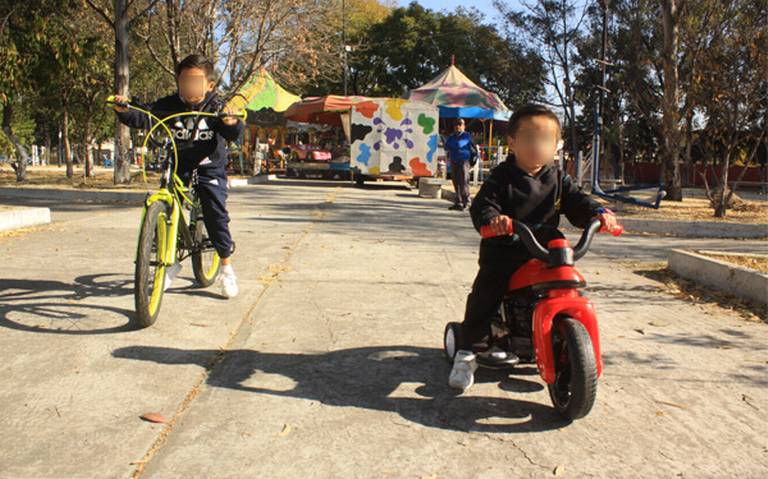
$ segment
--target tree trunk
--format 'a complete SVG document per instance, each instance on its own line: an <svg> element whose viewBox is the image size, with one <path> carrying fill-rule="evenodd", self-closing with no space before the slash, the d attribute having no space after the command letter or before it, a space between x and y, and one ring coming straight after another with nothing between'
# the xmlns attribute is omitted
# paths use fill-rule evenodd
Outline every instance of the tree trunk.
<svg viewBox="0 0 768 479"><path fill-rule="evenodd" d="M92 165L93 167L92 154L90 146L91 140L91 123L88 119L85 124L84 129L84 140L85 156L84 154L85 162L85 177L88 178L93 176Z"/></svg>
<svg viewBox="0 0 768 479"><path fill-rule="evenodd" d="M16 158L16 162L11 164L15 172L17 182L21 182L26 181L26 170L29 155L25 147L21 143L17 136L13 133L12 126L12 105L10 99L5 105L3 109L2 122L2 127L3 131L9 140L13 145L15 149Z"/></svg>
<svg viewBox="0 0 768 479"><path fill-rule="evenodd" d="M62 139L63 139L64 152L66 165L66 174L67 178L73 178L74 172L73 164L72 160L71 147L69 139L69 118L67 109L64 109L63 114Z"/></svg>
<svg viewBox="0 0 768 479"><path fill-rule="evenodd" d="M45 153L44 157L46 166L51 164L51 147L52 143L51 136L50 127L46 125L44 134L45 136Z"/></svg>
<svg viewBox="0 0 768 479"><path fill-rule="evenodd" d="M618 121L619 137L618 135L619 161L619 176L618 178L621 182L621 184L625 184L625 151L623 137L624 134L623 123L622 121Z"/></svg>
<svg viewBox="0 0 768 479"><path fill-rule="evenodd" d="M685 169L686 173L685 178L685 184L692 186L693 180L693 170L694 166L692 161L693 123L693 109L689 108L686 114L686 144L684 156L685 158Z"/></svg>
<svg viewBox="0 0 768 479"><path fill-rule="evenodd" d="M663 117L662 121L663 143L662 169L666 193L666 199L676 201L682 201L682 184L678 159L680 155L679 106L678 67L679 24L678 9L681 0L661 0L661 19L663 30L663 50L662 59L664 75L664 88L662 105Z"/></svg>
<svg viewBox="0 0 768 479"><path fill-rule="evenodd" d="M114 21L115 35L115 52L114 79L115 93L127 97L129 93L129 62L128 51L129 45L128 22L128 16L125 12L126 0L114 0L114 7L115 17ZM128 150L130 141L129 128L116 119L115 135L114 166L113 180L114 184L121 184L130 182L130 159Z"/></svg>
<svg viewBox="0 0 768 479"><path fill-rule="evenodd" d="M729 171L731 153L729 149L724 162L722 166L720 184L721 182L719 198L716 195L717 203L714 216L720 218L725 217L727 210L727 200L730 196L728 193L728 169Z"/></svg>

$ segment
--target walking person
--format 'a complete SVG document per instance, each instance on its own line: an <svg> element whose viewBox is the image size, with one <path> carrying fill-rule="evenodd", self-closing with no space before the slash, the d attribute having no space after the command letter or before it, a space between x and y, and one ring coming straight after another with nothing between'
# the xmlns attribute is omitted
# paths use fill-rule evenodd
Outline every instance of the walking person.
<svg viewBox="0 0 768 479"><path fill-rule="evenodd" d="M462 118L458 118L454 124L454 132L445 140L445 148L451 168L453 185L456 194L454 204L449 209L461 211L468 207L470 200L469 173L477 154L475 146L469 133L465 131L465 123Z"/></svg>

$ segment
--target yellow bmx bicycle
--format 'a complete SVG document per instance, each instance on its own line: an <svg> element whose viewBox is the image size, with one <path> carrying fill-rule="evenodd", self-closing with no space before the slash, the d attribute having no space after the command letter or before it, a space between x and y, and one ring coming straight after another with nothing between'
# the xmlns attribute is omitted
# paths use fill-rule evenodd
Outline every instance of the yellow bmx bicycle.
<svg viewBox="0 0 768 479"><path fill-rule="evenodd" d="M191 257L196 284L200 287L209 287L216 279L220 266L220 259L206 233L201 205L195 191L197 176L194 170L190 184L185 184L177 174L178 164L178 152L176 143L167 124L170 120L185 116L203 117L208 116L221 117L226 115L220 112L216 113L197 111L183 112L160 118L152 114L147 107L136 102L118 102L111 95L106 103L140 111L149 116L154 123L145 137L142 151L147 151L147 145L154 145L161 174L159 191L148 195L144 203L135 262L134 294L136 318L143 327L151 326L157 320L164 292L167 267Z"/></svg>

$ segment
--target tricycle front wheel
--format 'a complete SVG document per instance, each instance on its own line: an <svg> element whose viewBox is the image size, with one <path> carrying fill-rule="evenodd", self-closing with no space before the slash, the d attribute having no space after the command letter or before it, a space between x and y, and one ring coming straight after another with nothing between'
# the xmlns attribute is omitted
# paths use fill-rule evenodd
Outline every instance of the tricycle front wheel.
<svg viewBox="0 0 768 479"><path fill-rule="evenodd" d="M553 344L555 367L555 382L548 385L549 394L555 408L560 414L571 420L579 419L587 415L593 407L596 398L598 373L594 350L589 333L581 322L569 317L564 317L559 319L553 328Z"/></svg>

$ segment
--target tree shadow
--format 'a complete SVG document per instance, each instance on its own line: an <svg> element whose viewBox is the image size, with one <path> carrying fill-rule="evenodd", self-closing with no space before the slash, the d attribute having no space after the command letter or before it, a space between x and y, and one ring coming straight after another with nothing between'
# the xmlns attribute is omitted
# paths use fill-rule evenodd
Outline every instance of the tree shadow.
<svg viewBox="0 0 768 479"><path fill-rule="evenodd" d="M446 385L449 368L441 350L409 346L364 347L317 353L270 353L244 349L223 352L219 350L183 350L163 347L131 346L113 350L113 357L155 362L161 364L195 364L208 370L207 382L209 386L282 397L300 398L340 407L355 407L396 413L406 420L432 428L495 433L517 433L543 431L561 428L569 424L548 405L502 397L459 396ZM534 392L543 388L540 384L519 378L501 380L502 389L515 392ZM291 383L293 387L268 387L274 379L271 375L279 375ZM485 381L489 377L496 373L485 374Z"/></svg>

